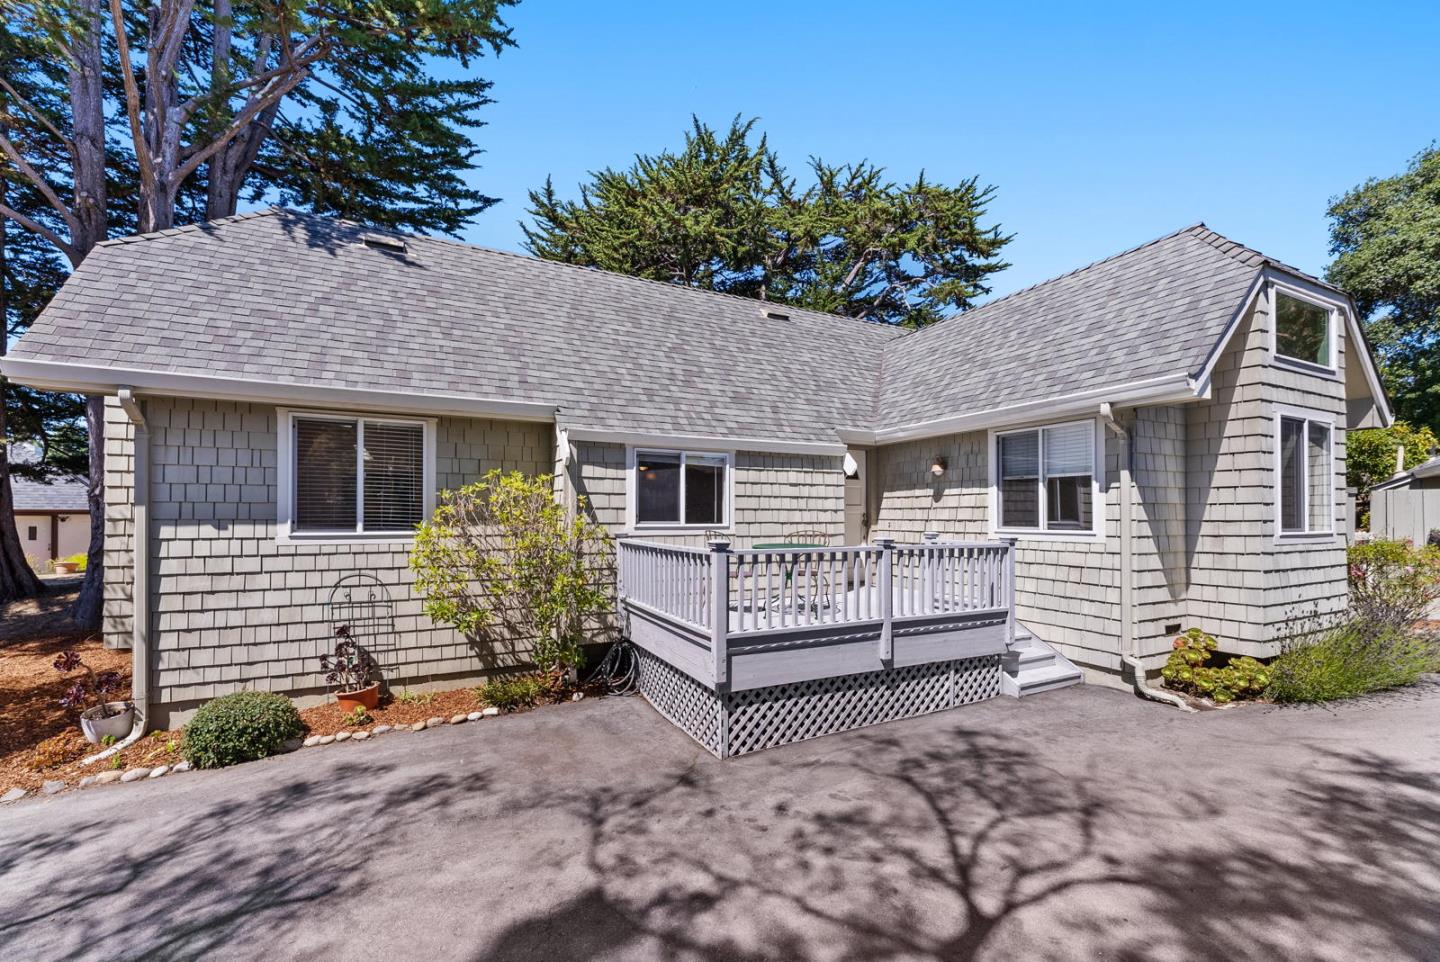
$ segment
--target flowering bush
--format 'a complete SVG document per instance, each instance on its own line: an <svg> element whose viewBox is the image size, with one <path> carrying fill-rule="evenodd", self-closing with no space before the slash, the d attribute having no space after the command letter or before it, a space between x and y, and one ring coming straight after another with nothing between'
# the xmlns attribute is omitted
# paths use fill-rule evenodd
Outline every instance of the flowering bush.
<svg viewBox="0 0 1440 962"><path fill-rule="evenodd" d="M1248 656L1232 658L1222 667L1207 665L1218 644L1214 637L1197 628L1192 628L1173 641L1173 652L1160 672L1167 687L1212 699L1217 703L1222 704L1238 699L1259 697L1270 683L1270 671L1264 664Z"/></svg>
<svg viewBox="0 0 1440 962"><path fill-rule="evenodd" d="M333 654L322 655L320 659L327 683L338 686L341 691L356 691L368 687L374 675L376 665L374 659L354 641L349 627L343 625L336 628L334 633L337 640Z"/></svg>
<svg viewBox="0 0 1440 962"><path fill-rule="evenodd" d="M67 689L59 701L63 707L81 713L89 709L99 709L100 717L111 717L120 711L108 706L108 696L122 690L125 686L121 675L114 671L96 672L83 662L78 653L72 649L62 652L53 663L53 667L58 671L66 674L81 669L86 673Z"/></svg>
<svg viewBox="0 0 1440 962"><path fill-rule="evenodd" d="M1430 545L1416 547L1409 541L1373 540L1352 545L1347 550L1352 613L1360 620L1407 631L1440 597L1440 548Z"/></svg>

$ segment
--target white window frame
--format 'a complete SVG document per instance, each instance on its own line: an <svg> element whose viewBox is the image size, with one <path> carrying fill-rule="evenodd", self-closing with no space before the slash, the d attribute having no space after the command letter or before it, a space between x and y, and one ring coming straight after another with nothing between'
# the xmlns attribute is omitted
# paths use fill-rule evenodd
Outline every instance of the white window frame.
<svg viewBox="0 0 1440 962"><path fill-rule="evenodd" d="M1274 444L1273 477L1275 540L1279 542L1310 541L1334 538L1339 533L1335 518L1338 503L1336 476L1337 465L1335 415L1309 409L1279 406L1276 410L1272 439ZM1308 456L1302 456L1300 463L1301 473L1301 490L1305 492L1306 501L1302 513L1306 529L1302 531L1287 531L1283 530L1281 425L1284 418L1305 422L1303 438L1308 447L1309 425L1313 423L1326 427L1329 433L1329 509L1325 514L1330 526L1324 530L1311 530L1309 506L1309 469Z"/></svg>
<svg viewBox="0 0 1440 962"><path fill-rule="evenodd" d="M1340 325L1342 321L1341 307L1334 302L1295 286L1275 281L1270 284L1270 332L1268 348L1270 364L1304 373L1335 379L1339 378ZM1324 365L1280 354L1278 350L1278 298L1283 295L1326 310L1328 316L1327 329L1329 365Z"/></svg>
<svg viewBox="0 0 1440 962"><path fill-rule="evenodd" d="M363 531L364 492L363 450L365 422L422 426L422 456L423 514L426 519L434 513L436 500L436 418L394 416L383 414L349 413L277 408L277 541L284 543L353 543L357 542L410 544L414 539L414 531ZM297 531L293 526L293 511L297 470L294 442L294 424L297 419L326 420L357 423L357 478L356 527L351 529Z"/></svg>
<svg viewBox="0 0 1440 962"><path fill-rule="evenodd" d="M1104 432L1099 420L1094 418L1077 418L989 430L987 442L987 457L989 478L988 507L990 537L995 538L1010 538L1065 542L1103 542L1106 522ZM1035 432L1075 425L1081 423L1090 424L1093 441L1092 488L1092 525L1090 529L1005 528L1000 524L999 465L999 439L1003 436ZM1048 486L1044 474L1044 447L1042 435L1039 456L1039 515L1042 525L1048 513Z"/></svg>
<svg viewBox="0 0 1440 962"><path fill-rule="evenodd" d="M709 450L694 448L670 448L658 446L629 446L627 451L626 494L627 501L626 512L627 528L633 531L651 533L708 531L732 531L734 522L734 452L725 450ZM688 524L673 522L638 522L638 467L641 456L649 454L679 456L681 461L679 502L683 513L685 501L685 466L688 456L723 459L725 463L724 524Z"/></svg>

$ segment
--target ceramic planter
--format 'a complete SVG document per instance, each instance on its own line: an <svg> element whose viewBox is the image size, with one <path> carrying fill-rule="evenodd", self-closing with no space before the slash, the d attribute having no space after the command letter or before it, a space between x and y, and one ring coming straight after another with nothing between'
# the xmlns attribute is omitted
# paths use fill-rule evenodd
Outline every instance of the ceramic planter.
<svg viewBox="0 0 1440 962"><path fill-rule="evenodd" d="M353 712L356 708L373 709L378 707L380 686L377 682L367 687L353 691L337 693L336 697L341 709L347 712Z"/></svg>
<svg viewBox="0 0 1440 962"><path fill-rule="evenodd" d="M78 570L78 565L74 562L67 562L57 561L53 563L53 569L55 574L64 575L75 574Z"/></svg>
<svg viewBox="0 0 1440 962"><path fill-rule="evenodd" d="M103 717L100 707L89 709L81 714L80 723L84 736L90 743L100 745L105 737L110 736L117 741L121 740L130 733L134 722L134 708L128 701L108 702L105 707L115 713Z"/></svg>

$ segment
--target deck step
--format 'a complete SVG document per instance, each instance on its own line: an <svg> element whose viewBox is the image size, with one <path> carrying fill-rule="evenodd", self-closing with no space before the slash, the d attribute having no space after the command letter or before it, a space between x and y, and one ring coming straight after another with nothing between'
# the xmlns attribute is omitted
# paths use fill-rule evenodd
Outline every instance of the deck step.
<svg viewBox="0 0 1440 962"><path fill-rule="evenodd" d="M1083 673L1070 661L1027 629L1017 624L1014 643L1002 658L1002 693L1019 698L1083 682Z"/></svg>

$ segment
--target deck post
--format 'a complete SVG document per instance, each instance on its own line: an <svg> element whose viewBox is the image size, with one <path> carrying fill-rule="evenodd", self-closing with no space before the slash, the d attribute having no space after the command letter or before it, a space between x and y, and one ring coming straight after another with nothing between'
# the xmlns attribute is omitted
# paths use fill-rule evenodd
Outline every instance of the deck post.
<svg viewBox="0 0 1440 962"><path fill-rule="evenodd" d="M729 541L717 539L707 542L711 552L711 576L712 580L711 611L711 640L714 680L717 690L723 690L728 683L728 627L729 565L731 545Z"/></svg>
<svg viewBox="0 0 1440 962"><path fill-rule="evenodd" d="M1007 545L1005 565L1005 585L1004 590L1006 595L1007 617L1006 643L1008 647L1013 646L1015 638L1016 608L1016 581L1015 576L1017 539L1013 537L1001 539Z"/></svg>
<svg viewBox="0 0 1440 962"><path fill-rule="evenodd" d="M882 621L879 645L880 660L885 667L891 667L893 663L893 635L892 631L893 609L893 582L892 571L894 539L887 537L874 538L874 543L881 551L879 562L879 583L878 587L881 617Z"/></svg>

